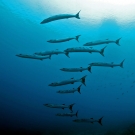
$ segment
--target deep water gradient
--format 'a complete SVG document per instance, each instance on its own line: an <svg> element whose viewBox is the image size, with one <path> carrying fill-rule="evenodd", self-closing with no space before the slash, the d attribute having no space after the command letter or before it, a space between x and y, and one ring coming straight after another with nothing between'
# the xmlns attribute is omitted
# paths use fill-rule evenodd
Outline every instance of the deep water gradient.
<svg viewBox="0 0 135 135"><path fill-rule="evenodd" d="M0 133L12 133L17 134L22 133L41 134L39 133L64 134L68 133L71 134L80 134L84 132L93 133L103 133L112 130L114 131L126 129L131 124L135 123L135 54L135 24L131 23L118 23L116 19L108 18L105 19L100 23L94 25L90 20L88 15L89 22L87 22L87 18L83 18L83 9L80 13L80 19L72 19L62 20L45 24L39 24L43 19L56 14L56 10L45 5L45 13L40 12L40 6L39 4L37 13L29 5L23 4L23 0L11 0L9 3L5 0L0 1L0 17L1 15L0 24ZM113 43L105 45L94 46L95 49L100 49L107 46L104 53L104 57L98 53L70 53L70 59L63 54L57 55L52 55L51 60L47 59L42 61L39 60L25 59L17 57L16 54L32 54L36 52L40 52L58 49L62 51L68 48L75 47L81 47L87 42L106 39L115 40L122 37L120 41L120 47ZM77 117L60 117L55 115L58 113L69 113L70 109L62 109L48 108L42 105L47 103L58 104L64 104L68 105L75 103L73 107L73 112L78 111L78 118L91 118L98 119L103 116L103 126L97 123L92 124L90 123L76 123L72 121ZM47 86L49 83L65 80L72 78L78 79L87 74L86 81L86 86L82 85L80 95L77 91L73 94L62 94L56 93L56 91L76 88L82 83L77 83L69 85L54 87ZM86 67L93 62L110 62L119 63L125 58L124 68L118 67L113 68L101 67L92 67L92 73L87 71L81 72L64 72L60 70L61 68L80 67ZM72 40L68 42L54 44L46 42L51 39L58 39L68 37L73 37L80 34L79 43L75 40ZM79 10L74 12L66 11L62 11L65 13L77 13Z"/></svg>

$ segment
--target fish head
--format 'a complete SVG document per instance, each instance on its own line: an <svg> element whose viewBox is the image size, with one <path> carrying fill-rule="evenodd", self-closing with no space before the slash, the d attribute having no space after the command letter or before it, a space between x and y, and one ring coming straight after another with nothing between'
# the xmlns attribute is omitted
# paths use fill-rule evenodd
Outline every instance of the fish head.
<svg viewBox="0 0 135 135"><path fill-rule="evenodd" d="M57 84L59 83L55 82L48 85L49 86L57 86Z"/></svg>
<svg viewBox="0 0 135 135"><path fill-rule="evenodd" d="M59 91L56 92L59 93L60 93L60 89Z"/></svg>
<svg viewBox="0 0 135 135"><path fill-rule="evenodd" d="M93 63L88 64L91 66L95 64Z"/></svg>
<svg viewBox="0 0 135 135"><path fill-rule="evenodd" d="M61 116L61 114L59 113L57 113L56 116Z"/></svg>
<svg viewBox="0 0 135 135"><path fill-rule="evenodd" d="M54 42L56 40L49 40L46 42Z"/></svg>
<svg viewBox="0 0 135 135"><path fill-rule="evenodd" d="M67 49L63 51L67 52L70 51L68 50L70 49Z"/></svg>
<svg viewBox="0 0 135 135"><path fill-rule="evenodd" d="M74 49L74 48L67 48L67 49L63 51L68 52L75 50Z"/></svg>
<svg viewBox="0 0 135 135"><path fill-rule="evenodd" d="M35 55L41 55L41 52L37 52L35 53L33 54Z"/></svg>
<svg viewBox="0 0 135 135"><path fill-rule="evenodd" d="M23 55L21 54L16 54L16 56L20 57L21 56Z"/></svg>
<svg viewBox="0 0 135 135"><path fill-rule="evenodd" d="M72 121L74 122L80 122L80 120L79 119L75 119L75 120Z"/></svg>
<svg viewBox="0 0 135 135"><path fill-rule="evenodd" d="M48 107L50 105L48 104L43 104L43 105Z"/></svg>
<svg viewBox="0 0 135 135"><path fill-rule="evenodd" d="M63 71L67 68L62 68L59 70Z"/></svg>

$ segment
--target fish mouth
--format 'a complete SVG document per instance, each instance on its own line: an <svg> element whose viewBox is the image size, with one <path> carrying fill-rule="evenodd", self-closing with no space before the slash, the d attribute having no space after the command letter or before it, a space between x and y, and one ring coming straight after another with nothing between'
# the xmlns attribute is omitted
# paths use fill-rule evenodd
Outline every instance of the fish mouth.
<svg viewBox="0 0 135 135"><path fill-rule="evenodd" d="M75 120L73 120L73 122L78 122Z"/></svg>
<svg viewBox="0 0 135 135"><path fill-rule="evenodd" d="M44 24L43 20L41 23L40 21L40 24Z"/></svg>
<svg viewBox="0 0 135 135"><path fill-rule="evenodd" d="M48 104L43 104L44 106L48 106Z"/></svg>

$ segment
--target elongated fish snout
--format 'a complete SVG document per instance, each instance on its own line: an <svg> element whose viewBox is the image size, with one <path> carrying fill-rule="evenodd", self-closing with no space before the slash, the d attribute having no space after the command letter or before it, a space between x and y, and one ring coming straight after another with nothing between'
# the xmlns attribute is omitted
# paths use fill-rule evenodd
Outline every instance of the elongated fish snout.
<svg viewBox="0 0 135 135"><path fill-rule="evenodd" d="M46 42L51 42L53 40L49 40Z"/></svg>
<svg viewBox="0 0 135 135"><path fill-rule="evenodd" d="M47 86L54 86L58 83L52 83Z"/></svg>
<svg viewBox="0 0 135 135"><path fill-rule="evenodd" d="M76 119L74 120L72 121L74 122L78 122L78 120Z"/></svg>
<svg viewBox="0 0 135 135"><path fill-rule="evenodd" d="M48 104L43 104L44 106L48 106Z"/></svg>
<svg viewBox="0 0 135 135"><path fill-rule="evenodd" d="M47 85L50 86L52 86L52 84Z"/></svg>
<svg viewBox="0 0 135 135"><path fill-rule="evenodd" d="M41 21L40 24L44 24L45 23L43 19L42 23Z"/></svg>
<svg viewBox="0 0 135 135"><path fill-rule="evenodd" d="M63 68L59 69L62 71L65 69Z"/></svg>

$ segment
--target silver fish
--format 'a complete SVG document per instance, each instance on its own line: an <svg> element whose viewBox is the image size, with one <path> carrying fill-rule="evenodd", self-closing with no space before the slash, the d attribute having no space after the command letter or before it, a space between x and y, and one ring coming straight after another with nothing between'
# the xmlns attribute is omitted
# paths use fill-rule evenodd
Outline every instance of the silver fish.
<svg viewBox="0 0 135 135"><path fill-rule="evenodd" d="M47 41L47 42L52 43L58 43L65 42L75 39L79 42L79 40L78 40L81 35L76 35L78 36L68 38L60 39L52 39Z"/></svg>
<svg viewBox="0 0 135 135"><path fill-rule="evenodd" d="M56 92L62 94L67 94L71 93L78 92L81 94L80 89L82 85L81 84L78 88L70 90L60 90Z"/></svg>
<svg viewBox="0 0 135 135"><path fill-rule="evenodd" d="M74 84L76 82L80 82L86 86L85 81L85 79L87 75L83 76L82 78L78 79L71 78L71 79L59 82L55 82L48 85L50 86L54 86L52 87L59 86L70 84Z"/></svg>
<svg viewBox="0 0 135 135"><path fill-rule="evenodd" d="M92 123L97 122L101 125L102 125L102 121L103 117L99 118L101 119L95 120L93 118L87 119L77 119L73 120L73 122L80 123L90 123L94 124Z"/></svg>
<svg viewBox="0 0 135 135"><path fill-rule="evenodd" d="M104 51L106 47L106 46L100 50L97 50L90 47L91 48L82 47L68 48L65 50L64 50L67 56L69 56L69 53L74 52L86 52L91 53L95 52L100 53L103 57L104 55Z"/></svg>
<svg viewBox="0 0 135 135"><path fill-rule="evenodd" d="M69 72L81 72L87 70L90 72L91 72L91 66L90 66L86 68L81 67L79 68L63 68L59 69L62 71Z"/></svg>
<svg viewBox="0 0 135 135"><path fill-rule="evenodd" d="M78 111L75 113L57 113L56 116L69 117L67 116L71 117L75 116L78 117Z"/></svg>
<svg viewBox="0 0 135 135"><path fill-rule="evenodd" d="M75 15L69 14L61 14L52 16L43 20L40 24L44 24L47 23L58 20L63 19L73 18L76 17L74 18L80 19L79 15L80 11Z"/></svg>
<svg viewBox="0 0 135 135"><path fill-rule="evenodd" d="M74 104L74 103L70 105L60 104L62 105L58 104L42 104L45 106L51 108L58 108L62 109L69 108L73 113L72 108Z"/></svg>
<svg viewBox="0 0 135 135"><path fill-rule="evenodd" d="M66 52L60 51L57 49L52 51L39 52L33 53L36 55L44 56L48 55L52 56L53 55L64 54L68 57L70 57L66 55L68 54L64 53Z"/></svg>
<svg viewBox="0 0 135 135"><path fill-rule="evenodd" d="M33 55L21 54L17 54L16 56L24 58L34 59L41 60L47 59L51 59L51 56L39 56Z"/></svg>
<svg viewBox="0 0 135 135"><path fill-rule="evenodd" d="M112 63L108 63L98 62L91 63L88 65L93 66L98 66L109 67L114 68L112 67L121 66L119 67L123 68L123 64L125 60L125 58L121 63L117 64L113 63L112 61Z"/></svg>
<svg viewBox="0 0 135 135"><path fill-rule="evenodd" d="M107 40L101 40L90 42L85 43L83 46L92 46L104 44L115 43L119 46L120 46L119 42L121 38L120 38L116 40L115 41L106 39Z"/></svg>

